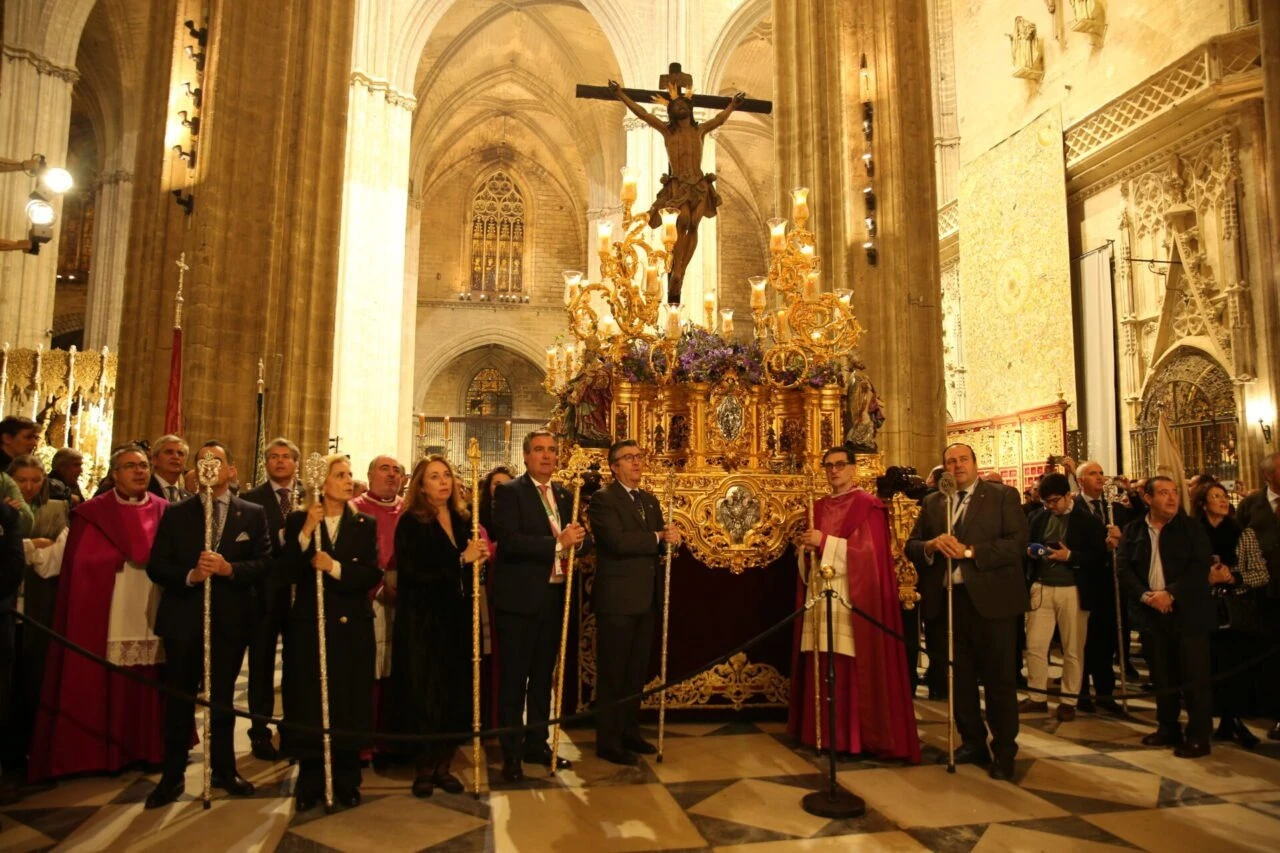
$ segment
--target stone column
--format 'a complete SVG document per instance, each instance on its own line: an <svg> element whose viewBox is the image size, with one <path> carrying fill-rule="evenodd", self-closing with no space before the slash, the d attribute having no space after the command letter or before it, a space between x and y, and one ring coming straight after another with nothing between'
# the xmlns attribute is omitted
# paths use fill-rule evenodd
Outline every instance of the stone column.
<svg viewBox="0 0 1280 853"><path fill-rule="evenodd" d="M34 153L43 154L51 166L65 166L68 141L72 88L79 75L75 69L42 56L37 46L24 44L19 37L16 43L4 42L0 77L0 156L11 159L26 159ZM55 220L53 240L42 246L37 256L17 251L0 253L0 339L18 347L48 346L53 317L61 198L52 201L59 220ZM0 239L23 240L29 230L25 209L35 182L22 172L0 175ZM7 36L13 40L18 35L10 32Z"/></svg>
<svg viewBox="0 0 1280 853"><path fill-rule="evenodd" d="M324 449L329 430L334 323L353 12L347 4L316 4L302 0L257 4L213 0L208 22L210 37L205 71L199 78L181 50L190 40L180 22L200 13L182 3L153 14L138 152L124 313L116 438L154 434L163 422L176 258L184 250L191 268L186 277L184 404L188 440L223 439L238 453L242 475L252 468L257 362L263 358L269 369L267 433L289 435L307 452ZM201 87L203 94L195 171L187 176L173 157L164 133L180 133L175 111L192 106L181 90L185 81ZM194 193L194 213L188 217L174 202L170 190L185 186Z"/></svg>
<svg viewBox="0 0 1280 853"><path fill-rule="evenodd" d="M859 352L879 393L888 418L879 443L888 464L910 464L926 470L938 460L946 436L931 97L926 2L922 0L871 0L858 4L805 0L774 0L777 210L790 211L787 191L796 184L811 187L810 205L827 287L853 287L856 312L867 331ZM868 183L862 168L863 143L859 71L860 56L865 53L870 69L874 110L874 142L878 264L871 267L862 248L865 233L862 190Z"/></svg>
<svg viewBox="0 0 1280 853"><path fill-rule="evenodd" d="M88 286L84 338L85 349L94 350L107 346L113 351L118 350L124 292L130 219L133 196L133 173L121 169L103 173L98 182L94 213L93 238L93 259Z"/></svg>
<svg viewBox="0 0 1280 853"><path fill-rule="evenodd" d="M402 394L404 368L413 369L417 291L406 301L406 229L412 111L417 101L411 96L397 91L388 83L359 70L351 72L344 177L342 188L342 219L332 384L331 429L359 472L376 454L397 453L405 461L411 456L410 431L413 396Z"/></svg>

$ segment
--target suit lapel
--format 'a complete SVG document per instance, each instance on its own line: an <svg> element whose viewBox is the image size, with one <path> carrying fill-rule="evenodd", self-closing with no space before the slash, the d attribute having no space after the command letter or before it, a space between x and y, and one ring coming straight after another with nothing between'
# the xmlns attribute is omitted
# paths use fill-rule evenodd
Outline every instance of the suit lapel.
<svg viewBox="0 0 1280 853"><path fill-rule="evenodd" d="M625 506L629 507L631 515L643 528L647 526L645 518L641 514L640 509L636 502L626 488L616 480L611 483L610 488L615 490L615 497ZM641 498L643 501L643 493L641 493Z"/></svg>
<svg viewBox="0 0 1280 853"><path fill-rule="evenodd" d="M221 553L225 547L234 543L239 532L242 522L242 511L233 497L228 504L226 517L224 521L220 539L215 550Z"/></svg>

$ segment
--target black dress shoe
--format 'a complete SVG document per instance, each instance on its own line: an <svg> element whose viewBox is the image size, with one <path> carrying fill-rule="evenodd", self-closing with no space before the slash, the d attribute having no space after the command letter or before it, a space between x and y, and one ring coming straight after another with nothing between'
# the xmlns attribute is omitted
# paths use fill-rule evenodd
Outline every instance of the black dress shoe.
<svg viewBox="0 0 1280 853"><path fill-rule="evenodd" d="M639 755L650 755L657 754L658 750L656 746L640 737L623 739L623 746L626 750Z"/></svg>
<svg viewBox="0 0 1280 853"><path fill-rule="evenodd" d="M295 794L295 809L297 813L309 811L317 806L320 800L320 795L312 793L300 793Z"/></svg>
<svg viewBox="0 0 1280 853"><path fill-rule="evenodd" d="M419 775L414 778L411 788L411 792L415 798L426 798L432 795L434 788L434 780L432 776L428 775Z"/></svg>
<svg viewBox="0 0 1280 853"><path fill-rule="evenodd" d="M1181 731L1175 728L1171 729L1161 728L1143 737L1141 741L1142 745L1147 746L1161 747L1166 746L1177 746L1183 744L1183 739Z"/></svg>
<svg viewBox="0 0 1280 853"><path fill-rule="evenodd" d="M1237 717L1233 719L1233 735L1235 740L1244 748L1248 750L1253 750L1259 745L1260 739L1250 731L1241 719Z"/></svg>
<svg viewBox="0 0 1280 853"><path fill-rule="evenodd" d="M254 757L259 760L271 762L275 762L280 760L280 756L278 751L274 746L269 735L251 739L251 750Z"/></svg>
<svg viewBox="0 0 1280 853"><path fill-rule="evenodd" d="M144 804L146 809L153 809L165 806L174 802L183 795L185 787L185 780L182 776L171 778L163 776L147 797Z"/></svg>
<svg viewBox="0 0 1280 853"><path fill-rule="evenodd" d="M965 745L963 745L955 751L955 764L975 764L981 766L986 766L991 763L991 757L989 752L985 748L981 748ZM945 755L941 763L945 763Z"/></svg>
<svg viewBox="0 0 1280 853"><path fill-rule="evenodd" d="M362 801L362 797L358 787L344 790L340 789L335 791L335 798L336 802L345 808L353 808L359 805Z"/></svg>
<svg viewBox="0 0 1280 853"><path fill-rule="evenodd" d="M503 764L502 776L505 782L514 783L522 782L525 778L520 761L511 759L506 759Z"/></svg>
<svg viewBox="0 0 1280 853"><path fill-rule="evenodd" d="M235 772L228 774L213 774L211 778L211 787L225 790L230 796L251 797L255 792L255 786Z"/></svg>
<svg viewBox="0 0 1280 853"><path fill-rule="evenodd" d="M1210 754L1211 749L1208 741L1197 741L1189 740L1175 747L1173 753L1176 757L1192 759L1202 757Z"/></svg>
<svg viewBox="0 0 1280 853"><path fill-rule="evenodd" d="M611 763L624 766L637 766L640 762L637 755L625 749L608 749L598 752L598 756L602 759Z"/></svg>
<svg viewBox="0 0 1280 853"><path fill-rule="evenodd" d="M1220 721L1219 725L1212 735L1212 740L1223 741L1229 741L1233 740L1235 735L1232 718L1228 716L1223 716Z"/></svg>
<svg viewBox="0 0 1280 853"><path fill-rule="evenodd" d="M1120 716L1124 716L1124 710L1120 704L1113 700L1099 700L1096 704L1098 709L1113 715Z"/></svg>
<svg viewBox="0 0 1280 853"><path fill-rule="evenodd" d="M464 785L457 777L446 771L437 773L433 777L433 782L435 786L451 794L461 794L464 790Z"/></svg>
<svg viewBox="0 0 1280 853"><path fill-rule="evenodd" d="M1014 762L1011 760L1004 761L998 760L993 762L989 772L990 778L997 781L1012 781L1014 774Z"/></svg>
<svg viewBox="0 0 1280 853"><path fill-rule="evenodd" d="M549 747L542 750L536 750L524 753L523 760L530 763L544 766L550 768L552 761L552 754ZM555 759L555 765L556 769L567 769L573 766L571 761L557 756Z"/></svg>
<svg viewBox="0 0 1280 853"><path fill-rule="evenodd" d="M1078 701L1076 708L1080 713L1096 713L1096 707L1092 698L1087 698L1081 697Z"/></svg>

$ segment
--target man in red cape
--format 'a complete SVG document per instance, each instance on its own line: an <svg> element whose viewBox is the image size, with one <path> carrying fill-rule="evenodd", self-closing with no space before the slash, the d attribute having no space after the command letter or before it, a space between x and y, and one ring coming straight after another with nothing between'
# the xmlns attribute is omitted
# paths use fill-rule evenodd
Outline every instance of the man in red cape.
<svg viewBox="0 0 1280 853"><path fill-rule="evenodd" d="M836 601L834 612L836 694L835 749L840 752L920 762L920 750L903 643ZM833 493L815 504L815 528L804 533L802 559L807 558L807 549L817 550L819 565L832 565L836 570L836 585L857 608L900 636L902 628L896 576L891 555L887 509L877 497L853 486L854 460L850 451L838 446L825 452L822 463ZM828 660L824 598L795 626L788 732L805 744L815 745L814 652L814 618L818 619L819 678L821 683L822 732L825 749L829 736L826 678ZM806 588L803 568L796 597L799 606L813 590Z"/></svg>
<svg viewBox="0 0 1280 853"><path fill-rule="evenodd" d="M115 487L75 508L63 558L53 629L91 652L157 681L162 658L161 644L150 628L160 593L144 572L159 521L168 502L149 493L150 467L146 454L135 446L113 453L110 466ZM134 762L159 763L163 755L162 731L163 697L157 690L117 674L56 643L50 644L29 763L29 775L33 780L84 772L114 772Z"/></svg>

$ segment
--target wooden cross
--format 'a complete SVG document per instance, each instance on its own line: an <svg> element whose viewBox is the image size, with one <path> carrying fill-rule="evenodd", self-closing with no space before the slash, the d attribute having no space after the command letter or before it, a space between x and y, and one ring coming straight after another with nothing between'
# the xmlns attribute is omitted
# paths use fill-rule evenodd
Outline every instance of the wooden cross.
<svg viewBox="0 0 1280 853"><path fill-rule="evenodd" d="M661 76L659 85L665 88L657 90L623 89L626 94L638 103L655 103L655 97L669 98L669 93L665 87L670 83L678 87L681 93L687 96L695 108L723 109L729 105L731 98L726 96L706 95L688 95L687 90L692 88L692 77L682 72L680 63L670 63L669 73ZM580 99L588 99L614 101L617 99L607 86L597 86L578 84L576 88L576 97ZM739 112L771 114L773 105L771 101L759 99L744 99L737 108Z"/></svg>

